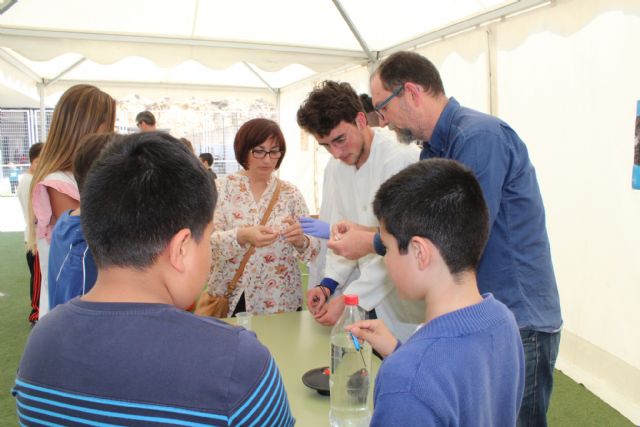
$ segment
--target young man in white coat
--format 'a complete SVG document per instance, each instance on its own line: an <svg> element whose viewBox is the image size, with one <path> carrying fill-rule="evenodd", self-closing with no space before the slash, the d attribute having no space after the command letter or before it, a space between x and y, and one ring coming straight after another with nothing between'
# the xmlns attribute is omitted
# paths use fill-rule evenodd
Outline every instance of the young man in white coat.
<svg viewBox="0 0 640 427"><path fill-rule="evenodd" d="M379 187L386 179L419 159L417 146L402 144L369 127L362 104L357 94L348 83L325 81L309 94L297 113L298 124L309 133L339 161L328 179L335 190L333 197L335 212L330 216L377 228L378 222L372 210L372 202ZM391 282L381 258L371 253L356 260L350 260L328 250L326 259L325 276L318 286L310 289L307 294L307 305L317 321L325 325L334 325L344 309L343 297L329 298L338 286L344 283L355 268L360 269L360 276L346 287L344 293L358 295L361 307L368 311L370 316L383 319L397 337L404 340L414 332L417 325L423 321L424 307L421 303L401 300Z"/></svg>

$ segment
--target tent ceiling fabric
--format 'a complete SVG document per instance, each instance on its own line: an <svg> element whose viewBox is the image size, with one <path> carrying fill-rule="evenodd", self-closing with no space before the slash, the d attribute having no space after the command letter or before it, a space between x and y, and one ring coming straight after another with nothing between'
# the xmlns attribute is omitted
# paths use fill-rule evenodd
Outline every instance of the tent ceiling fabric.
<svg viewBox="0 0 640 427"><path fill-rule="evenodd" d="M81 58L87 59L62 76L60 80L150 82L160 85L187 83L207 85L281 88L309 76L349 65L367 64L369 59L341 13L342 9L375 57L403 43L470 18L514 5L536 3L532 0L393 0L393 11L384 0L274 0L270 1L250 0L217 1L213 0L112 0L108 2L89 0L20 0L0 17L0 61L19 61L23 75L25 67L46 81L58 76Z"/></svg>

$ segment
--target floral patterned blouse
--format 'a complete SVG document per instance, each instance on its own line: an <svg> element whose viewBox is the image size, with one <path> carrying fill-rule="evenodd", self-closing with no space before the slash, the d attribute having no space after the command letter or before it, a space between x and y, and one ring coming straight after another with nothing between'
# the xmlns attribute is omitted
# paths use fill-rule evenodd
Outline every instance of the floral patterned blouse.
<svg viewBox="0 0 640 427"><path fill-rule="evenodd" d="M265 314L294 311L302 305L301 273L297 261L309 262L319 254L320 242L316 239L310 236L308 246L300 252L291 244L280 239L268 246L257 248L249 260L242 275L229 299L229 314L230 316L244 291L247 311L256 314ZM223 295L236 272L249 245L241 246L237 240L237 230L242 227L259 225L276 188L277 178L272 174L266 189L257 203L251 191L249 178L240 172L220 178L216 182L218 190L218 200L214 216L214 231L212 235L212 269L208 282L208 290L211 295ZM301 193L293 184L281 180L281 188L279 196L266 225L276 230L284 229L288 226L283 219L290 217L308 216L308 209Z"/></svg>

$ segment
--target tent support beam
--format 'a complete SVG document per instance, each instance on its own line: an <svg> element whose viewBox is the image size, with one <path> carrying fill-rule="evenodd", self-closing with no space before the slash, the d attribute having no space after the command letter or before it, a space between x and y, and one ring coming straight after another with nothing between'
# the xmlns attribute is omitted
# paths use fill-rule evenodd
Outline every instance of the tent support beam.
<svg viewBox="0 0 640 427"><path fill-rule="evenodd" d="M47 137L46 121L45 100L45 85L42 81L36 84L38 92L39 97L40 119L40 127L39 142L45 142Z"/></svg>
<svg viewBox="0 0 640 427"><path fill-rule="evenodd" d="M487 44L487 60L488 92L488 110L490 115L498 116L497 70L497 59L495 35L491 27L486 30Z"/></svg>
<svg viewBox="0 0 640 427"><path fill-rule="evenodd" d="M0 59L1 59L8 64L25 75L32 80L37 83L41 82L41 77L37 75L34 71L17 59L4 49L0 48Z"/></svg>
<svg viewBox="0 0 640 427"><path fill-rule="evenodd" d="M178 90L182 89L197 90L219 91L230 92L255 92L270 93L269 89L262 87L225 86L200 84L176 83L150 82L128 81L115 81L93 80L88 81L68 80L59 80L58 83L66 87L78 84L90 84L101 87L127 87L143 89L148 88L152 88L173 89Z"/></svg>
<svg viewBox="0 0 640 427"><path fill-rule="evenodd" d="M128 35L120 34L98 33L66 31L24 29L7 27L0 27L0 35L19 37L48 38L94 41L153 44L158 45L166 45L219 48L266 51L297 54L309 54L324 57L328 56L361 59L368 58L362 52L355 50L323 48L277 44L255 43L209 39L205 39Z"/></svg>
<svg viewBox="0 0 640 427"><path fill-rule="evenodd" d="M256 71L250 64L245 61L242 61L243 65L255 75L268 89L276 95L278 95L279 90L272 87L261 75L261 74Z"/></svg>
<svg viewBox="0 0 640 427"><path fill-rule="evenodd" d="M78 66L85 61L86 61L87 58L83 57L77 61L58 74L58 75L51 79L43 79L43 82L45 87L50 85L54 83L69 72L76 68Z"/></svg>
<svg viewBox="0 0 640 427"><path fill-rule="evenodd" d="M503 19L511 15L522 13L528 10L552 4L553 0L518 0L516 2L481 13L470 18L431 32L425 34L421 36L385 49L378 54L380 58L388 56L398 51L414 48L463 31L471 29L488 22Z"/></svg>
<svg viewBox="0 0 640 427"><path fill-rule="evenodd" d="M371 63L375 63L378 59L369 48L366 42L353 22L347 12L344 8L339 0L332 0L335 6L336 7L348 26L350 30L360 45L363 51Z"/></svg>

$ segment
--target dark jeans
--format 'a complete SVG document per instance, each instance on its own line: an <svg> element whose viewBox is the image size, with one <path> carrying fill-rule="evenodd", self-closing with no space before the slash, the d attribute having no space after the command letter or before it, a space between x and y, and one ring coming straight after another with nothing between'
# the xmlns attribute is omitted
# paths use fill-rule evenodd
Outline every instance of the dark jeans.
<svg viewBox="0 0 640 427"><path fill-rule="evenodd" d="M32 323L37 322L39 317L39 301L41 285L40 267L38 253L35 254L31 251L27 251L26 256L27 263L30 273L30 291L31 311L27 319Z"/></svg>
<svg viewBox="0 0 640 427"><path fill-rule="evenodd" d="M520 333L524 349L525 363L525 386L523 398L518 417L517 427L547 427L546 415L549 405L553 384L553 374L560 341L560 332L554 333L548 333L525 329L521 329Z"/></svg>

